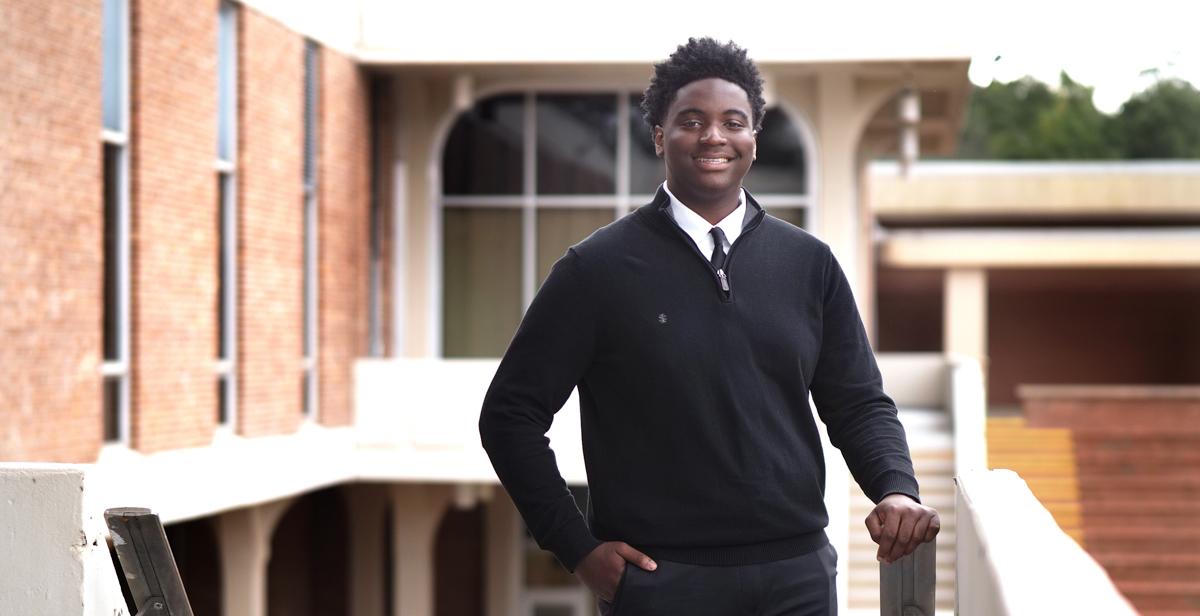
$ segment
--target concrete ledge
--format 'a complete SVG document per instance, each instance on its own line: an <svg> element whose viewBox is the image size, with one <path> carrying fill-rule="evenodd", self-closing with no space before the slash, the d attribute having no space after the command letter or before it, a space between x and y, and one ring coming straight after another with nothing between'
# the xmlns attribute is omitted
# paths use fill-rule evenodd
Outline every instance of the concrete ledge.
<svg viewBox="0 0 1200 616"><path fill-rule="evenodd" d="M1049 512L1037 500L1021 477L1009 470L967 472L957 477L957 613L975 616L1022 616L1032 614L1076 614L1133 616L1137 612L1116 589L1101 566L1058 526Z"/></svg>

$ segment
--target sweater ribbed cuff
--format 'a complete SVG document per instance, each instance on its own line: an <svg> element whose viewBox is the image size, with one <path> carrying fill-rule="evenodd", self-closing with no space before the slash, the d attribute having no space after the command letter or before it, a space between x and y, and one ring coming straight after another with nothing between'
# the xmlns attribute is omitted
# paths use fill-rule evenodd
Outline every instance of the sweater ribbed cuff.
<svg viewBox="0 0 1200 616"><path fill-rule="evenodd" d="M570 573L574 573L576 567L582 559L598 546L601 542L592 536L583 519L579 518L565 525L547 538L546 547Z"/></svg>
<svg viewBox="0 0 1200 616"><path fill-rule="evenodd" d="M916 478L910 474L896 469L882 473L876 477L869 489L868 495L874 503L878 504L885 496L895 493L904 494L920 504L919 490Z"/></svg>

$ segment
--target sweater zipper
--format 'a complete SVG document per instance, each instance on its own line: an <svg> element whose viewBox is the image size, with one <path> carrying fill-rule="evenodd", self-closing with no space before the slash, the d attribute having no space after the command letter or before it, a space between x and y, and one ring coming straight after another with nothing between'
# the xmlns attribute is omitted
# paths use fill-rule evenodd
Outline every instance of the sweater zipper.
<svg viewBox="0 0 1200 616"><path fill-rule="evenodd" d="M718 286L724 300L728 301L731 297L731 286L728 275L724 268L716 268L700 251L693 240L679 227L671 217L669 212L664 211L662 215L666 216L671 227L675 228L680 236L704 262L715 275ZM760 223L765 213L760 210L749 226L743 229L739 239L753 231ZM729 267L733 255L739 245L735 241L725 259L725 267Z"/></svg>

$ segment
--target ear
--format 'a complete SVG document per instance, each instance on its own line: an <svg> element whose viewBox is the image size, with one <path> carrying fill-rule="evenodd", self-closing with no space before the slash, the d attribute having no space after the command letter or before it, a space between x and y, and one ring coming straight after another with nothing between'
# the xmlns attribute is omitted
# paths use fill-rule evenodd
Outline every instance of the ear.
<svg viewBox="0 0 1200 616"><path fill-rule="evenodd" d="M662 158L664 154L664 149L663 145L664 137L664 131L662 127L657 125L652 128L652 138L654 143L656 156Z"/></svg>
<svg viewBox="0 0 1200 616"><path fill-rule="evenodd" d="M759 132L758 130L755 130L753 134L753 142L751 154L752 154L752 161L755 161L757 158L756 154L757 152L757 139Z"/></svg>

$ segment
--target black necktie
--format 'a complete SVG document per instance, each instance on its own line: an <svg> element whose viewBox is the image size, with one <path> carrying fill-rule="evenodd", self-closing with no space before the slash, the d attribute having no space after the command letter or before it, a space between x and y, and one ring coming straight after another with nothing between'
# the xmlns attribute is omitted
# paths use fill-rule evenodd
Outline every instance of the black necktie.
<svg viewBox="0 0 1200 616"><path fill-rule="evenodd" d="M725 242L725 233L718 227L712 227L709 232L713 237L715 246L711 256L710 261L715 268L719 270L723 268L726 258L726 253L723 246Z"/></svg>

